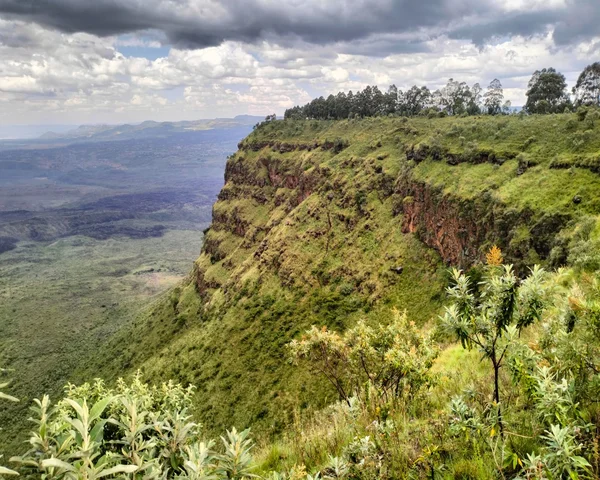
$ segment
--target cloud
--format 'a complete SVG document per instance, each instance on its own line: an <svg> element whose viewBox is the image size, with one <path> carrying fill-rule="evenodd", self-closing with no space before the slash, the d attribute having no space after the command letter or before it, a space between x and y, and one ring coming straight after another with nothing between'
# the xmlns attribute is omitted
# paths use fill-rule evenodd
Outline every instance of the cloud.
<svg viewBox="0 0 600 480"><path fill-rule="evenodd" d="M565 14L557 24L554 33L554 39L557 45L568 45L583 40L587 40L600 35L600 7L597 0L569 0Z"/></svg>
<svg viewBox="0 0 600 480"><path fill-rule="evenodd" d="M484 46L491 40L495 38L504 38L514 36L530 37L536 35L543 34L549 30L551 26L557 23L563 14L563 9L555 7L547 10L537 11L519 11L509 12L500 17L494 16L479 19L479 22L470 23L450 29L448 33L451 38L460 39L468 38L474 43L479 46Z"/></svg>
<svg viewBox="0 0 600 480"><path fill-rule="evenodd" d="M594 59L600 48L598 8L589 0L389 0L221 0L78 0L0 0L0 100L4 114L0 122L21 123L57 121L68 122L130 122L148 119L171 120L232 116L240 113L269 114L305 102L317 96L358 89L373 83L385 90L391 82L404 90L415 84L439 88L452 78L486 87L493 78L500 78L513 105L523 105L526 86L533 70L552 66L565 73L571 86L581 70ZM148 49L156 50L156 55L143 55Z"/></svg>
<svg viewBox="0 0 600 480"><path fill-rule="evenodd" d="M555 0L546 2L517 0L498 2L494 0L338 0L226 0L4 0L0 0L0 16L31 22L66 33L83 32L103 37L142 31L178 48L201 48L219 45L227 41L253 43L268 40L290 47L300 41L318 45L336 45L338 53L384 56L393 53L412 53L423 51L427 40L443 35L453 38L471 40L481 45L491 38L509 35L531 35L543 32L551 26L556 26L556 42L562 44L596 35L599 23L597 0Z"/></svg>

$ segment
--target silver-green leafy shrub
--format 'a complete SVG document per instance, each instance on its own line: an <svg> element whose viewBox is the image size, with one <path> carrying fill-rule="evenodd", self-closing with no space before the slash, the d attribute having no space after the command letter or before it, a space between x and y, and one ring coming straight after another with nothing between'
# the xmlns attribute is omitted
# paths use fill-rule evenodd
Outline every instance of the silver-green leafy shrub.
<svg viewBox="0 0 600 480"><path fill-rule="evenodd" d="M529 277L521 281L516 276L511 265L501 265L502 257L499 249L492 249L488 255L488 266L487 275L480 285L480 296L476 296L469 277L457 269L452 269L453 285L447 289L453 303L447 307L445 313L441 318L441 325L444 330L457 338L465 349L476 347L491 364L494 376L493 386L494 398L498 413L497 420L501 432L504 430L500 406L500 371L506 359L506 355L513 339L524 329L540 319L544 308L544 298L545 294L544 281L545 273L543 269L537 266L532 269Z"/></svg>
<svg viewBox="0 0 600 480"><path fill-rule="evenodd" d="M201 480L237 479L250 478L252 465L252 442L249 438L249 431L239 432L233 428L222 440L222 449L214 449L214 442L202 438L200 426L192 421L189 412L193 390L170 382L157 387L145 385L137 375L130 385L120 379L114 389L107 388L102 381L78 386L69 385L66 390L66 397L53 406L46 395L32 407L34 427L29 440L30 448L24 455L10 459L23 475L40 477L49 480L63 480L127 478L148 480L173 478Z"/></svg>
<svg viewBox="0 0 600 480"><path fill-rule="evenodd" d="M0 384L0 400L5 400L17 403L18 399L6 393L5 393L4 389L9 386L10 382L4 382ZM18 474L15 471L7 468L0 465L0 477L5 476L13 476ZM4 369L0 369L0 374L3 374L7 371ZM0 460L3 458L0 454Z"/></svg>

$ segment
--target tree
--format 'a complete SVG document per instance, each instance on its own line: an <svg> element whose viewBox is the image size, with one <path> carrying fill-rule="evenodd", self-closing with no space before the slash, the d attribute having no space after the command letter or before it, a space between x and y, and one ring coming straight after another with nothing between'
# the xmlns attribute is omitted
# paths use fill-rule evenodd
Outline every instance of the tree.
<svg viewBox="0 0 600 480"><path fill-rule="evenodd" d="M384 110L385 96L377 86L373 86L372 89L372 93L371 102L369 110L369 116L377 116L382 114Z"/></svg>
<svg viewBox="0 0 600 480"><path fill-rule="evenodd" d="M356 97L357 112L361 117L372 116L374 112L373 111L373 90L371 86L367 86L361 91L357 92Z"/></svg>
<svg viewBox="0 0 600 480"><path fill-rule="evenodd" d="M294 119L296 120L305 118L305 111L304 107L296 106L286 110L284 114L284 119L288 120L289 119Z"/></svg>
<svg viewBox="0 0 600 480"><path fill-rule="evenodd" d="M402 95L402 92L399 92L397 87L394 84L390 85L386 94L385 95L383 109L382 113L386 115L395 113L397 109L398 105L399 96Z"/></svg>
<svg viewBox="0 0 600 480"><path fill-rule="evenodd" d="M471 91L465 82L458 82L451 78L450 78L446 86L434 94L436 97L436 103L435 107L441 111L445 111L449 115L457 115L466 112L471 96Z"/></svg>
<svg viewBox="0 0 600 480"><path fill-rule="evenodd" d="M421 87L413 86L402 95L400 102L400 109L401 113L410 116L418 115L427 105L430 100L431 94L429 89L425 86Z"/></svg>
<svg viewBox="0 0 600 480"><path fill-rule="evenodd" d="M335 99L335 118L340 119L344 119L348 118L350 111L350 104L349 97L343 92L339 92Z"/></svg>
<svg viewBox="0 0 600 480"><path fill-rule="evenodd" d="M454 285L448 288L448 294L454 302L451 306L447 307L444 315L441 319L443 328L459 339L464 349L470 349L476 346L481 352L483 357L489 360L492 366L494 379L493 393L500 430L503 434L503 426L500 402L500 370L510 343L510 338L521 332L521 330L540 319L544 308L544 291L543 282L545 274L544 270L536 265L532 270L530 276L520 284L510 265L501 266L502 257L497 247L488 254L487 278L481 283L481 297L477 298L474 293L469 278L457 269L453 269L452 274Z"/></svg>
<svg viewBox="0 0 600 480"><path fill-rule="evenodd" d="M431 93L427 106L431 109L435 110L437 112L441 111L445 111L445 102L441 90L436 90Z"/></svg>
<svg viewBox="0 0 600 480"><path fill-rule="evenodd" d="M477 115L481 113L482 89L479 83L475 83L471 88L470 92L471 94L467 106L467 113L470 115Z"/></svg>
<svg viewBox="0 0 600 480"><path fill-rule="evenodd" d="M504 98L502 84L498 79L494 79L489 85L487 90L484 96L484 104L487 109L488 114L493 115L499 114L503 110L501 110Z"/></svg>
<svg viewBox="0 0 600 480"><path fill-rule="evenodd" d="M553 68L543 68L545 69L535 71L528 84L527 99L525 110L529 113L536 114L561 113L570 101L566 89L567 85L564 75Z"/></svg>
<svg viewBox="0 0 600 480"><path fill-rule="evenodd" d="M573 90L576 100L575 99L577 105L600 105L600 62L596 62L587 66L580 75Z"/></svg>

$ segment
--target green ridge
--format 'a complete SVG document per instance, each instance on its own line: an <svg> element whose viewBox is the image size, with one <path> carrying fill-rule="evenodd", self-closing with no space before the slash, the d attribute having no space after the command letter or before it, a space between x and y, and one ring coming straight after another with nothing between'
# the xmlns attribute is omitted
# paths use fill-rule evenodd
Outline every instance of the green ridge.
<svg viewBox="0 0 600 480"><path fill-rule="evenodd" d="M488 247L498 242L509 260L522 269L537 262L553 267L566 263L585 268L597 260L595 220L600 210L600 177L595 166L600 163L600 135L596 112L581 120L577 115L520 116L469 118L372 118L343 121L283 121L264 123L240 144L240 150L227 161L226 183L213 210L213 224L206 235L204 247L187 281L169 293L136 322L134 327L117 338L93 371L109 377L140 368L148 381L170 379L197 386L194 412L210 431L219 433L232 425L262 433L278 433L304 408L318 408L335 399L334 391L287 364L285 345L313 324L342 330L364 317L368 322L386 321L392 307L406 309L410 319L427 326L439 313L448 279L445 264L454 259L456 250L464 267L476 265ZM464 245L471 251L463 255Z"/></svg>

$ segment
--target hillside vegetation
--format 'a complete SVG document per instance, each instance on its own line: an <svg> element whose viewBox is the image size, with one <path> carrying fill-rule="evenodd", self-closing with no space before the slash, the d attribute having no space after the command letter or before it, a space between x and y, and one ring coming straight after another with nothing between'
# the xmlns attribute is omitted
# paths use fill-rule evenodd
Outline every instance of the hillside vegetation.
<svg viewBox="0 0 600 480"><path fill-rule="evenodd" d="M313 324L342 330L362 319L374 324L389 318L390 308L406 309L409 318L421 325L432 325L440 312L449 278L446 265L476 267L490 247L497 243L519 274L526 274L526 267L538 263L552 268L568 264L591 270L598 267L596 216L600 210L600 178L594 167L600 148L599 126L594 111L588 116L566 115L465 118L375 118L341 121L278 121L261 125L239 145L239 151L227 160L226 183L213 210L213 222L188 282L177 288L126 336L136 342L116 343L105 359L105 372L114 371L113 356L126 368L140 368L148 380L168 378L198 386L195 413L209 429L219 432L232 425L264 432L279 432L298 408L321 406L338 397L334 391L288 365L284 346Z"/></svg>
<svg viewBox="0 0 600 480"><path fill-rule="evenodd" d="M189 411L203 426L203 438L220 434L231 427L252 428L261 445L255 450L254 471L265 475L275 470L296 479L318 472L330 478L441 478L491 478L497 475L528 478L582 478L598 474L598 458L593 456L598 420L594 399L598 364L596 320L598 287L590 273L600 268L597 217L600 212L600 117L595 110L582 110L576 114L455 118L372 118L336 121L292 120L264 122L240 144L238 152L228 159L224 186L213 209L213 223L205 233L204 247L189 277L118 336L80 374L114 380L120 373L140 370L143 379L156 384L168 378L191 387ZM363 345L373 365L381 365L381 376L367 368L352 370L362 355L357 346ZM535 263L546 268L521 283ZM449 274L448 266L461 267L467 275ZM384 373L396 387L378 381ZM400 334L408 336L401 345L394 341ZM410 363L417 351L423 363ZM443 305L456 305L444 315ZM76 398L100 398L90 393Z"/></svg>

